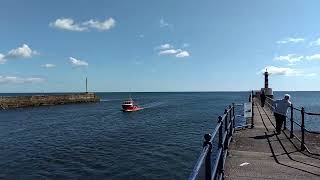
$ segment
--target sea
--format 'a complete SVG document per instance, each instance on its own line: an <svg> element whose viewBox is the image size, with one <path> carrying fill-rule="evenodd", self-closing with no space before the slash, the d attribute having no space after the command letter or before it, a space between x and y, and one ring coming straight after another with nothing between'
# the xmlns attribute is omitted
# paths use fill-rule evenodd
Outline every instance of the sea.
<svg viewBox="0 0 320 180"><path fill-rule="evenodd" d="M232 103L240 104L248 102L250 92L194 92L128 93L122 92L120 93L96 93L101 97L101 101L97 103L62 105L53 106L33 107L5 110L0 110L0 179L103 179L118 180L127 179L131 180L156 179L187 179L191 172L201 151L203 135L212 132L215 127L219 115L223 115L224 109ZM320 112L320 92L275 92L275 98L282 98L285 93L290 94L295 107L305 107L306 111L313 112ZM140 111L129 113L121 112L121 103L130 96L144 109ZM320 129L320 119L313 117L306 120L306 127L316 131ZM245 122L241 116L243 111L241 106L236 106L237 116L237 126ZM29 95L31 94L0 94L0 96Z"/></svg>

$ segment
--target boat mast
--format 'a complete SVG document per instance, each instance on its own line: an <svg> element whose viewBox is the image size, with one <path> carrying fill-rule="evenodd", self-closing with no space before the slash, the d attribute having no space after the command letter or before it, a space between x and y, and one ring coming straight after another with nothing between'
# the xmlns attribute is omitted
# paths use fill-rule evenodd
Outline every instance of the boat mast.
<svg viewBox="0 0 320 180"><path fill-rule="evenodd" d="M86 76L86 93L88 93L87 84L88 86L87 78Z"/></svg>

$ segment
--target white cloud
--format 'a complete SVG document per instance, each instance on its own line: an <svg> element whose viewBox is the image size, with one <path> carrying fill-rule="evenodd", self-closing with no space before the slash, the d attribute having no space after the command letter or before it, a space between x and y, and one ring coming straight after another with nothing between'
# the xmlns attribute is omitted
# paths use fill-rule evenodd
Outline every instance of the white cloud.
<svg viewBox="0 0 320 180"><path fill-rule="evenodd" d="M317 40L310 42L310 45L313 46L320 46L320 38L317 39Z"/></svg>
<svg viewBox="0 0 320 180"><path fill-rule="evenodd" d="M22 46L17 48L18 49L13 49L9 51L5 57L7 59L26 58L29 58L33 56L33 55L37 55L40 54L36 51L31 49L27 44L23 44Z"/></svg>
<svg viewBox="0 0 320 180"><path fill-rule="evenodd" d="M287 38L279 41L276 42L279 44L296 43L304 42L306 40L302 38Z"/></svg>
<svg viewBox="0 0 320 180"><path fill-rule="evenodd" d="M61 29L72 31L76 31L80 32L87 31L90 29L95 29L101 31L106 31L116 26L116 22L113 18L109 18L104 21L100 22L101 21L91 19L87 21L83 22L75 23L73 19L69 18L60 18L62 19L58 19L53 22L50 23L49 26Z"/></svg>
<svg viewBox="0 0 320 180"><path fill-rule="evenodd" d="M307 56L306 55L306 59L309 60L320 60L320 54L313 54L315 55Z"/></svg>
<svg viewBox="0 0 320 180"><path fill-rule="evenodd" d="M173 48L173 46L167 43L162 45L161 45L157 48L162 49L168 49Z"/></svg>
<svg viewBox="0 0 320 180"><path fill-rule="evenodd" d="M75 59L77 58L69 57L69 61L73 67L84 67L88 66L88 63L86 61Z"/></svg>
<svg viewBox="0 0 320 180"><path fill-rule="evenodd" d="M42 66L42 67L47 68L53 68L57 66L54 64L45 64L43 65Z"/></svg>
<svg viewBox="0 0 320 180"><path fill-rule="evenodd" d="M83 23L81 23L85 26L96 29L102 31L106 31L114 27L115 27L116 23L116 22L113 18L109 18L104 21L100 22L101 21L94 20L92 19Z"/></svg>
<svg viewBox="0 0 320 180"><path fill-rule="evenodd" d="M285 56L279 56L274 58L274 60L279 61L286 61L290 63L290 64L301 61L304 57L305 56L298 56L294 54L289 54Z"/></svg>
<svg viewBox="0 0 320 180"><path fill-rule="evenodd" d="M263 74L267 68L267 70L271 75L275 75L292 76L315 76L318 74L314 73L305 73L304 71L292 68L286 67L279 67L273 66L270 66L266 67L259 72L259 74L261 73Z"/></svg>
<svg viewBox="0 0 320 180"><path fill-rule="evenodd" d="M36 51L31 49L27 44L23 44L22 46L15 49L10 50L6 55L0 53L0 64L6 63L5 62L8 60L13 59L17 59L22 58L22 59L26 58L30 58L35 55L39 55L40 54Z"/></svg>
<svg viewBox="0 0 320 180"><path fill-rule="evenodd" d="M267 68L267 71L272 75L279 75L292 76L300 73L295 69L286 67L285 67L267 66L269 67L267 67L262 70L261 69L261 73L264 73Z"/></svg>
<svg viewBox="0 0 320 180"><path fill-rule="evenodd" d="M179 58L189 57L190 55L188 51L184 51L180 52L178 54L174 55Z"/></svg>
<svg viewBox="0 0 320 180"><path fill-rule="evenodd" d="M176 54L182 51L181 49L176 49L178 50L174 49L166 49L168 50L163 50L159 52L159 55L163 55Z"/></svg>
<svg viewBox="0 0 320 180"><path fill-rule="evenodd" d="M157 47L156 49L160 49L161 50L157 53L160 55L170 55L174 56L178 58L182 58L190 56L190 53L188 51L180 49L174 49L174 46L170 44L166 43L167 44L163 44Z"/></svg>
<svg viewBox="0 0 320 180"><path fill-rule="evenodd" d="M160 20L160 27L165 27L172 26L162 18Z"/></svg>
<svg viewBox="0 0 320 180"><path fill-rule="evenodd" d="M8 76L0 76L0 84L13 84L11 83L15 84L28 83L41 83L45 81L45 79L38 77L24 77Z"/></svg>
<svg viewBox="0 0 320 180"><path fill-rule="evenodd" d="M310 73L308 74L303 75L309 77L317 76L319 74L315 73Z"/></svg>
<svg viewBox="0 0 320 180"><path fill-rule="evenodd" d="M0 53L0 64L2 64L6 62L5 55L4 55Z"/></svg>
<svg viewBox="0 0 320 180"><path fill-rule="evenodd" d="M69 18L61 18L63 19L58 19L54 22L52 22L49 24L52 28L53 27L66 30L75 31L84 31L88 29L87 27L83 27L79 24L76 24L73 19Z"/></svg>

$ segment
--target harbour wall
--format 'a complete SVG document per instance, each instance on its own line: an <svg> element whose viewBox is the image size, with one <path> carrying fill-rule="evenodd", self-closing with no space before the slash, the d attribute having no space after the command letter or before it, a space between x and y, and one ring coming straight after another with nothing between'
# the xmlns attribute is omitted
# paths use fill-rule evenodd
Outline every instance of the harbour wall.
<svg viewBox="0 0 320 180"><path fill-rule="evenodd" d="M75 94L69 94L47 95L43 95L21 96L0 96L0 109L8 109L13 108L30 107L44 106L57 105L65 104L80 103L100 102L100 97L96 96L95 93L79 93Z"/></svg>

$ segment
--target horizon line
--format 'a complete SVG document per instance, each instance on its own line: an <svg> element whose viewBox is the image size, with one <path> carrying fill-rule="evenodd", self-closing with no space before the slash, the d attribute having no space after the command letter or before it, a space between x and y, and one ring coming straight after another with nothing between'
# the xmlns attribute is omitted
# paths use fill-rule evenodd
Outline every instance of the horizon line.
<svg viewBox="0 0 320 180"><path fill-rule="evenodd" d="M215 92L251 92L252 90L225 90L226 91L220 90L216 90L218 91L88 91L88 93L198 93ZM83 91L63 91L65 92L59 91L53 91L51 92L0 92L0 94L20 94L27 93L34 94L53 93L87 93ZM320 90L278 90L276 91L272 91L275 92L319 92ZM254 90L252 91L257 91L259 90Z"/></svg>

